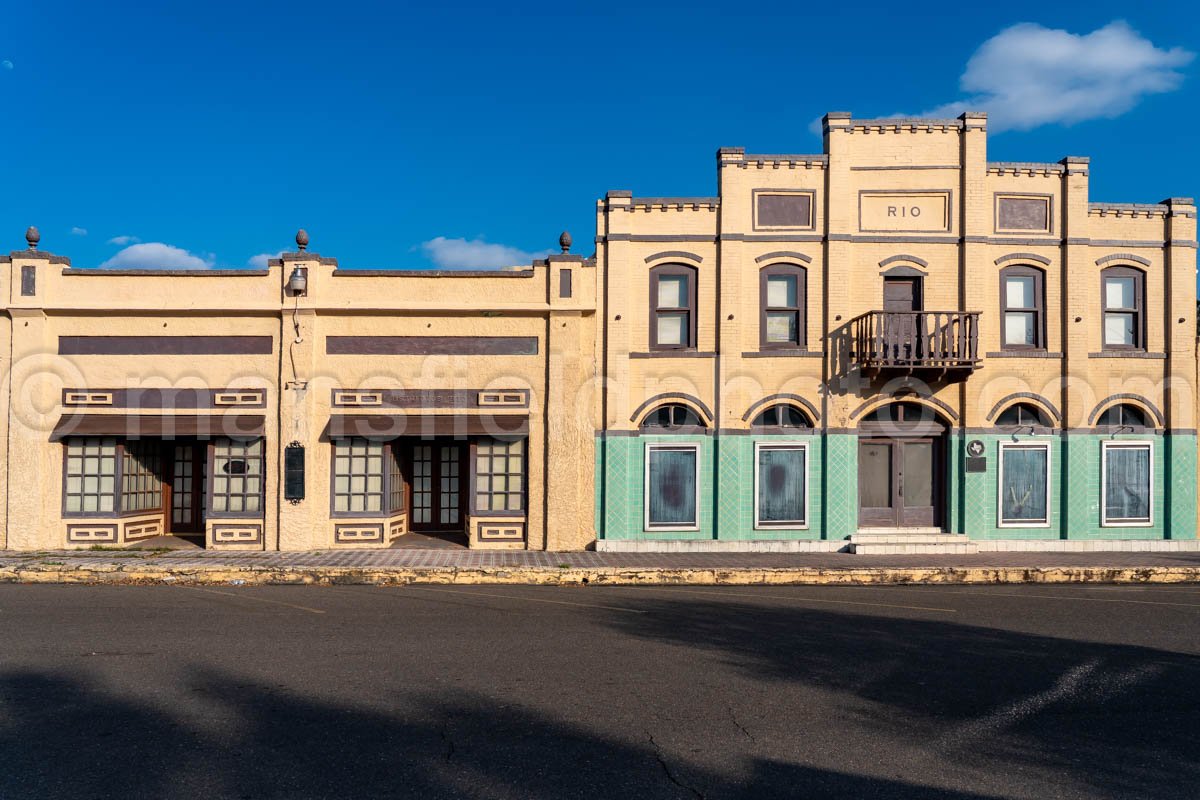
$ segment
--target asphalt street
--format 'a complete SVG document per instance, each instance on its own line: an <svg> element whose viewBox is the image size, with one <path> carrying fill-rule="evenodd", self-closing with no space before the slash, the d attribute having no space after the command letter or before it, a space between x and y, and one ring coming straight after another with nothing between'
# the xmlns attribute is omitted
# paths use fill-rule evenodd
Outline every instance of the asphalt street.
<svg viewBox="0 0 1200 800"><path fill-rule="evenodd" d="M806 587L518 587L514 586L328 587L112 587L0 585L0 798L660 798L852 797L857 798L1195 798L1200 784L1200 586Z"/></svg>

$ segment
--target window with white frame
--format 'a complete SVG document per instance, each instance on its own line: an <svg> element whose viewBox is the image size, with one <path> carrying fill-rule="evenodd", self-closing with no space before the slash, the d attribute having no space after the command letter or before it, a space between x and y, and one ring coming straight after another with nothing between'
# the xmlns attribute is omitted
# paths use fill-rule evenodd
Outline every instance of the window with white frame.
<svg viewBox="0 0 1200 800"><path fill-rule="evenodd" d="M382 513L384 506L385 447L383 442L359 437L333 440L333 513L342 515Z"/></svg>
<svg viewBox="0 0 1200 800"><path fill-rule="evenodd" d="M112 514L115 510L117 470L118 440L112 437L77 437L66 440L64 511L67 515Z"/></svg>
<svg viewBox="0 0 1200 800"><path fill-rule="evenodd" d="M756 503L755 514L755 528L785 527L794 528L807 526L808 514L808 446L804 443L760 443L755 446L755 470L754 479Z"/></svg>
<svg viewBox="0 0 1200 800"><path fill-rule="evenodd" d="M1001 443L999 456L999 526L1004 527L1044 526L1049 524L1049 474L1050 452L1048 443L1021 442L1017 443Z"/></svg>
<svg viewBox="0 0 1200 800"><path fill-rule="evenodd" d="M698 493L699 447L693 444L663 445L649 444L646 453L644 506L646 530L695 530L699 529L698 510Z"/></svg>
<svg viewBox="0 0 1200 800"><path fill-rule="evenodd" d="M1152 524L1153 472L1152 443L1146 442L1107 441L1102 443L1102 523L1106 526L1147 526Z"/></svg>

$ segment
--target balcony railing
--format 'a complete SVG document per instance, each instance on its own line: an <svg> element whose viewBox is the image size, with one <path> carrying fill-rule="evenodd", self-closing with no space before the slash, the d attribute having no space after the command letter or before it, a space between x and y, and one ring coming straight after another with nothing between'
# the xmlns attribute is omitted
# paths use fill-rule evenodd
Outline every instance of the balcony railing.
<svg viewBox="0 0 1200 800"><path fill-rule="evenodd" d="M854 318L849 323L852 348L851 358L860 368L871 371L888 370L941 370L972 371L980 366L978 350L978 312L936 311L895 312L889 311L872 311Z"/></svg>

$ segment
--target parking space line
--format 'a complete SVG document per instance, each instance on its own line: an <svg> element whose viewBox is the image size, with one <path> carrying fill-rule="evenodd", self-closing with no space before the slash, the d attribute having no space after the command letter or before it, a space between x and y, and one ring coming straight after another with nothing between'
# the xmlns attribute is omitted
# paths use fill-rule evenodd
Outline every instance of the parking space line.
<svg viewBox="0 0 1200 800"><path fill-rule="evenodd" d="M587 603L582 603L534 598L493 593L413 586L409 585L401 588L436 593L452 593L473 596L492 597L519 601L536 602L589 608L593 608L631 613L644 614L648 611L630 608Z"/></svg>
<svg viewBox="0 0 1200 800"><path fill-rule="evenodd" d="M287 607L315 614L325 614L326 611L305 606L274 600L258 597L252 595L235 592L228 592L193 586L182 586L181 588L218 595L243 599L251 600L256 602L265 603Z"/></svg>
<svg viewBox="0 0 1200 800"><path fill-rule="evenodd" d="M639 588L647 590L685 593L718 597L726 597L733 596L753 598L766 598L780 600L800 600L808 602L834 604L843 604L893 608L909 610L936 611L954 613L957 609L949 608L917 606L860 601L842 600L804 596L791 597L782 595L761 593L751 593L728 591L707 591L666 587L621 587L625 588Z"/></svg>

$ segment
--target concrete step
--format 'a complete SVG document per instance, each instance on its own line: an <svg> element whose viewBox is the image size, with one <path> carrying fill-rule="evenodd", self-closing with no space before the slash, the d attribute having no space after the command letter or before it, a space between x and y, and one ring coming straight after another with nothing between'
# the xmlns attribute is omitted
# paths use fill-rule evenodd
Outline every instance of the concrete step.
<svg viewBox="0 0 1200 800"><path fill-rule="evenodd" d="M955 544L967 542L967 536L960 534L934 533L903 533L894 531L887 533L876 533L864 534L860 532L851 535L850 541L854 543L873 544Z"/></svg>
<svg viewBox="0 0 1200 800"><path fill-rule="evenodd" d="M961 541L953 543L883 543L852 541L847 548L850 553L861 555L891 555L936 554L944 555L959 554L972 554L977 552L978 548L976 543L968 541Z"/></svg>

